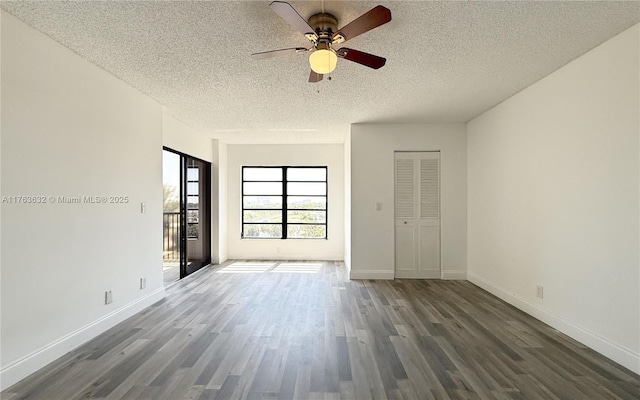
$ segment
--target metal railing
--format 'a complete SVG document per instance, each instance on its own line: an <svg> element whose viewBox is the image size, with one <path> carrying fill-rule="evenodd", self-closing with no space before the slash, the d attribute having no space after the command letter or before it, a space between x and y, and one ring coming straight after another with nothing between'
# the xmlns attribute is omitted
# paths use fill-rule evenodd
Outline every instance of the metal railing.
<svg viewBox="0 0 640 400"><path fill-rule="evenodd" d="M163 261L179 261L179 238L180 216L180 212L163 212Z"/></svg>

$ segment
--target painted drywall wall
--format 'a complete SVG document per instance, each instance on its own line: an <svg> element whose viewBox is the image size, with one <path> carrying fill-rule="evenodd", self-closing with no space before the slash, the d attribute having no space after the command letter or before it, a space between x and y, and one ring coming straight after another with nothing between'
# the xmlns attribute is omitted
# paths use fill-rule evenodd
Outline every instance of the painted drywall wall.
<svg viewBox="0 0 640 400"><path fill-rule="evenodd" d="M636 372L640 372L640 354L639 225L639 85L639 29L637 24L468 123L468 176L469 180L468 249L469 279ZM536 285L543 285L543 300L536 297Z"/></svg>
<svg viewBox="0 0 640 400"><path fill-rule="evenodd" d="M351 278L356 279L394 279L394 151L441 151L441 263L442 277L446 279L466 279L466 200L467 196L466 134L465 124L353 124L351 128ZM382 210L376 211L376 202L382 203Z"/></svg>
<svg viewBox="0 0 640 400"><path fill-rule="evenodd" d="M227 260L227 210L226 206L227 200L227 189L226 185L227 179L227 155L227 145L217 140L213 140L213 155L214 157L212 165L212 263L219 264Z"/></svg>
<svg viewBox="0 0 640 400"><path fill-rule="evenodd" d="M343 144L285 145L234 145L228 144L228 194L227 198L228 218L228 255L230 259L283 259L306 260L342 260L344 256L344 163ZM285 240L241 239L241 166L278 166L283 165L294 166L315 165L328 167L328 240L289 239Z"/></svg>
<svg viewBox="0 0 640 400"><path fill-rule="evenodd" d="M215 158L214 147L211 139L182 122L167 114L163 113L162 119L163 127L162 135L163 145L172 149L209 162L213 162Z"/></svg>
<svg viewBox="0 0 640 400"><path fill-rule="evenodd" d="M1 383L5 388L164 296L161 271L162 253L162 183L161 174L162 110L160 105L109 74L2 11L1 37L2 135L1 163L2 187L2 225L1 340L2 358ZM113 303L105 305L105 290L113 291ZM146 289L140 289L140 277L146 277ZM16 200L12 196L40 196ZM146 213L141 213L141 203L146 203Z"/></svg>
<svg viewBox="0 0 640 400"><path fill-rule="evenodd" d="M218 148L218 157L219 179L218 186L219 190L217 207L219 211L219 263L225 262L228 258L228 195L228 155L227 144L220 142Z"/></svg>
<svg viewBox="0 0 640 400"><path fill-rule="evenodd" d="M344 187L345 185L344 194L345 213L344 220L345 231L344 258L344 263L348 272L351 268L351 134L349 130L345 138L344 151Z"/></svg>

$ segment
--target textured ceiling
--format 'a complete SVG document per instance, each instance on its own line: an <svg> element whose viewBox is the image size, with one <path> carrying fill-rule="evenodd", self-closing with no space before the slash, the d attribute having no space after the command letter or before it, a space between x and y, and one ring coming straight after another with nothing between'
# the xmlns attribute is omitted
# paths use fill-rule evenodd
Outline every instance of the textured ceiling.
<svg viewBox="0 0 640 400"><path fill-rule="evenodd" d="M307 54L294 54L278 58L257 61L250 58L250 53L288 47L307 46L309 42L268 7L269 2L225 1L180 2L150 1L62 2L58 1L18 2L3 1L0 7L160 102L168 113L208 136L232 143L341 143L351 123L376 122L464 122L495 105L627 28L640 21L640 2L528 2L388 1L324 2L325 10L337 16L341 27L380 3L392 11L392 22L344 43L348 47L386 57L388 63L378 71L341 59L331 78L316 84L307 83L309 71ZM291 1L293 5L304 18L322 10L322 1Z"/></svg>

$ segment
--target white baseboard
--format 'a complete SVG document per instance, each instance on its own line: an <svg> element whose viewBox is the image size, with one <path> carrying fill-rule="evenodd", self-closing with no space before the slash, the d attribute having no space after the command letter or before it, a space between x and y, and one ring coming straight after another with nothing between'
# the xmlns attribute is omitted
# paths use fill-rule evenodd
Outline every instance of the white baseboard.
<svg viewBox="0 0 640 400"><path fill-rule="evenodd" d="M355 280L363 279L382 280L394 280L394 270L357 270L351 269L350 274L350 279Z"/></svg>
<svg viewBox="0 0 640 400"><path fill-rule="evenodd" d="M0 391L9 387L45 366L100 334L165 297L165 288L161 287L147 295L117 309L93 322L82 327L35 351L8 365L0 371Z"/></svg>
<svg viewBox="0 0 640 400"><path fill-rule="evenodd" d="M276 253L245 253L243 254L232 254L228 256L226 260L237 260L276 261L343 261L345 255L341 254L324 254L315 256L306 254Z"/></svg>
<svg viewBox="0 0 640 400"><path fill-rule="evenodd" d="M467 277L468 281L493 294L508 303L518 308L543 322L567 335L637 374L640 374L640 355L631 350L618 345L583 328L561 318L489 281L472 272L468 272Z"/></svg>
<svg viewBox="0 0 640 400"><path fill-rule="evenodd" d="M370 279L391 280L395 278L395 270L355 270L351 269L350 272L350 279ZM467 270L450 270L448 271L441 271L439 278L447 280L467 280ZM435 277L431 279L438 279L438 277Z"/></svg>
<svg viewBox="0 0 640 400"><path fill-rule="evenodd" d="M465 270L444 270L441 274L441 279L446 280L467 280L467 271Z"/></svg>

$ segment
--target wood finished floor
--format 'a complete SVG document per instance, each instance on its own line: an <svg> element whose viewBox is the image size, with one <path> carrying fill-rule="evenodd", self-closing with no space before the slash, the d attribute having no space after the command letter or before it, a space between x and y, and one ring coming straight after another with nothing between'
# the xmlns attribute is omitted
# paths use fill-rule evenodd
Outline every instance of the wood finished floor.
<svg viewBox="0 0 640 400"><path fill-rule="evenodd" d="M3 392L2 399L31 399L62 400L95 398L118 399L541 399L639 399L640 377L465 281L348 281L343 264L303 262L299 263L248 262L207 269L168 288L166 299L131 318Z"/></svg>
<svg viewBox="0 0 640 400"><path fill-rule="evenodd" d="M178 263L167 263L163 265L163 281L165 288L172 284L179 280L179 274L180 268Z"/></svg>

